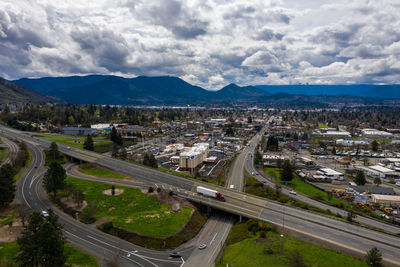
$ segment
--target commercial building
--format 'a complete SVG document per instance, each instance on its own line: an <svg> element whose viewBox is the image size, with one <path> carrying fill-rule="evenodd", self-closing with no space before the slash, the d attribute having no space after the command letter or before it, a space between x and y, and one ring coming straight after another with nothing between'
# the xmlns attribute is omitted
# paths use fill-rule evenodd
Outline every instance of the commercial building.
<svg viewBox="0 0 400 267"><path fill-rule="evenodd" d="M386 195L376 194L372 194L371 197L371 201L375 203L386 204L395 204L399 205L400 203L400 196L394 195Z"/></svg>
<svg viewBox="0 0 400 267"><path fill-rule="evenodd" d="M326 131L328 132L321 134L325 137L334 138L347 138L351 137L351 134L349 132L345 131Z"/></svg>
<svg viewBox="0 0 400 267"><path fill-rule="evenodd" d="M392 138L393 136L393 134L385 131L382 131L374 129L366 128L361 130L361 134L365 137L370 138Z"/></svg>
<svg viewBox="0 0 400 267"><path fill-rule="evenodd" d="M207 143L199 143L195 144L191 147L185 147L183 152L180 153L179 158L179 169L185 171L190 171L192 172L200 168L206 160L208 156L209 144Z"/></svg>
<svg viewBox="0 0 400 267"><path fill-rule="evenodd" d="M332 169L328 168L321 168L317 173L324 176L329 179L334 180L343 180L343 174Z"/></svg>
<svg viewBox="0 0 400 267"><path fill-rule="evenodd" d="M388 178L397 176L394 170L384 167L380 165L376 165L372 166L369 166L366 174L374 177L384 178Z"/></svg>
<svg viewBox="0 0 400 267"><path fill-rule="evenodd" d="M96 133L96 129L89 128L73 127L64 127L66 128L62 128L61 133L65 135L82 136L92 135Z"/></svg>

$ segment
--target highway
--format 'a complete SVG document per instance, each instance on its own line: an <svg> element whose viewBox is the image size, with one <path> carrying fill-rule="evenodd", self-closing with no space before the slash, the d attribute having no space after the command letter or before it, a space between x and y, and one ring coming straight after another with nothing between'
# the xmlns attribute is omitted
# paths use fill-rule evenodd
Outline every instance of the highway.
<svg viewBox="0 0 400 267"><path fill-rule="evenodd" d="M64 233L69 242L93 255L104 265L109 261L115 259L120 265L125 266L182 266L183 260L176 260L167 258L170 253L148 250L107 234L90 225L84 224L65 214L51 203L47 198L41 183L44 171L44 154L38 147L27 142L28 147L32 153L32 160L23 176L18 180L17 203L24 203L30 208L39 211L52 208L59 217L59 221L64 227Z"/></svg>
<svg viewBox="0 0 400 267"><path fill-rule="evenodd" d="M5 145L6 144L8 146L8 150L6 159L2 162L1 161L0 166L9 163L11 163L14 158L16 157L19 150L19 148L17 144L9 139L4 137L1 138Z"/></svg>
<svg viewBox="0 0 400 267"><path fill-rule="evenodd" d="M385 262L394 266L399 265L400 259L400 249L394 244L398 244L399 238L363 228L358 226L352 226L345 222L299 209L289 208L273 202L253 196L224 188L186 179L147 168L114 159L108 158L98 154L77 149L70 149L63 145L59 145L61 151L69 155L85 160L97 163L105 167L130 174L137 180L144 182L162 184L175 190L179 194L195 201L206 204L210 206L236 214L265 221L274 223L288 230L291 230L320 240L328 244L334 245L340 249L362 254L373 246L377 246L382 251ZM224 194L227 200L226 202L221 202L211 198L202 197L195 193L195 186L201 185L216 189ZM17 131L2 127L2 130L9 134L16 135L20 138L28 141L30 137ZM33 142L39 143L43 146L48 146L49 142L35 139Z"/></svg>

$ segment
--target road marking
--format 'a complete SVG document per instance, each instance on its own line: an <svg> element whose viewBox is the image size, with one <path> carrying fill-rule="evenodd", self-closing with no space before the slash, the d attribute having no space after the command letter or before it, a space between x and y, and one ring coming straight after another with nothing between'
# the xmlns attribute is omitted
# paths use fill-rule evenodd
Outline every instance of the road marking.
<svg viewBox="0 0 400 267"><path fill-rule="evenodd" d="M214 236L210 242L210 245L214 242L216 237L218 233L217 231Z"/></svg>
<svg viewBox="0 0 400 267"><path fill-rule="evenodd" d="M130 252L121 248L119 248L106 242L100 240L96 238L89 235L86 236L97 241L98 242L99 242L114 248L118 250L120 250L126 253L128 253ZM150 257L146 257L141 255L136 254L134 254L138 257L144 260L157 267L159 266L155 264L147 259L147 258L151 258ZM154 259L157 260L159 259Z"/></svg>

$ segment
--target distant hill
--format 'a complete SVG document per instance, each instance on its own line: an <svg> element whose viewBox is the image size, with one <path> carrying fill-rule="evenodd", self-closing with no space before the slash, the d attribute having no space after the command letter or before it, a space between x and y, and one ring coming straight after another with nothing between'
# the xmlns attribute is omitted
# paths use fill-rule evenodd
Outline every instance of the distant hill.
<svg viewBox="0 0 400 267"><path fill-rule="evenodd" d="M48 77L36 79L21 79L12 82L37 92L59 98L73 104L92 104L139 105L188 105L240 106L253 105L283 107L322 107L346 105L352 104L359 105L382 105L386 100L373 98L371 95L382 97L383 91L393 98L400 95L396 86L386 86L378 87L370 85L336 86L317 85L313 86L304 85L272 86L247 86L241 87L235 84L230 84L217 91L206 90L200 87L192 85L177 77L164 76L154 77L148 77L142 76L134 78L126 78L108 75L90 75L88 76L56 77ZM284 91L291 91L291 94Z"/></svg>
<svg viewBox="0 0 400 267"><path fill-rule="evenodd" d="M30 103L36 104L53 103L62 103L63 101L55 98L44 95L27 88L21 86L7 80L3 78L0 78L0 104L10 104L25 103L23 104Z"/></svg>
<svg viewBox="0 0 400 267"><path fill-rule="evenodd" d="M257 85L256 87L264 90L270 93L276 94L277 93L283 93L307 95L349 95L356 96L377 98L384 99L400 99L400 85L395 84L391 85L381 85L359 84L355 84L353 85Z"/></svg>

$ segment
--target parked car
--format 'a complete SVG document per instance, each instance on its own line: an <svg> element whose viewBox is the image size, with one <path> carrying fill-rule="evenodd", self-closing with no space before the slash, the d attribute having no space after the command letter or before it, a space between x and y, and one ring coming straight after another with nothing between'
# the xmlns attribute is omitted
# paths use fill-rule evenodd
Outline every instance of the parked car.
<svg viewBox="0 0 400 267"><path fill-rule="evenodd" d="M293 195L297 195L296 191L292 190L288 192Z"/></svg>

